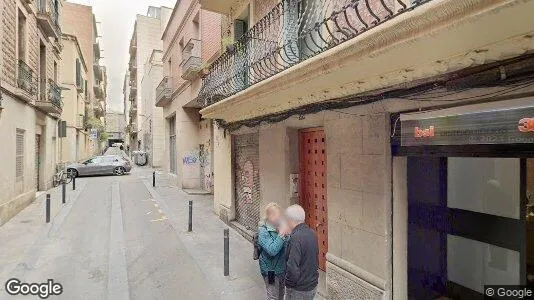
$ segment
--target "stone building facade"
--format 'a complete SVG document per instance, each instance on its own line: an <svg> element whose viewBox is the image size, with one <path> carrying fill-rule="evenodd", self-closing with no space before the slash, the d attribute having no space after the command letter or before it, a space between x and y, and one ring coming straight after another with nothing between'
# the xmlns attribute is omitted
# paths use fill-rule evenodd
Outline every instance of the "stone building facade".
<svg viewBox="0 0 534 300"><path fill-rule="evenodd" d="M478 136L484 129L471 131L463 141L449 140L446 136L463 134L461 129L449 128L457 116L475 123L477 113L492 120L503 112L532 108L530 75L533 25L526 12L532 9L533 1L428 1L417 3L406 1L336 1L324 1L323 5L314 5L315 1L218 1L204 0L201 8L224 15L223 36L235 43L226 43L226 53L212 63L199 95L202 117L217 120L214 132L214 211L224 220L248 236L254 231L240 215L247 212L254 221L260 217L259 211L266 203L275 201L284 206L300 203L308 214L307 222L319 238L321 276L319 293L330 299L423 299L483 297L483 286L497 281L525 285L530 266L525 240L515 244L489 230L471 231L465 228L480 228L475 220L483 219L484 228L500 228L502 220L468 200L460 208L451 206L455 200L445 194L459 194L455 187L460 183L442 174L457 172L456 157L471 165L506 166L492 172L484 192L504 185L501 172L510 172L517 181L512 186L525 186L518 167L531 159L531 131L522 118L520 132L526 133L516 138L518 117L506 126L512 144L488 146L488 139ZM491 253L488 257L461 262L453 253ZM447 220L454 215L466 223L433 224L428 220ZM517 220L505 220L520 226L528 226L523 215ZM519 213L520 201L518 197L512 200ZM494 264L498 256L508 267ZM428 166L427 174L418 169L421 165ZM471 160L473 156L483 156L483 160ZM500 28L490 33L483 28ZM512 158L503 161L494 156ZM475 173L474 178L487 176ZM515 66L523 71L511 71ZM482 279L478 274L490 274Z"/></svg>
<svg viewBox="0 0 534 300"><path fill-rule="evenodd" d="M67 122L66 137L61 139L60 148L60 161L63 163L71 163L86 159L94 153L89 136L87 122L90 106L89 90L91 89L88 83L88 67L82 53L80 45L76 37L68 34L63 34L62 37L63 48L60 65L60 80L63 91L63 101L64 105L62 115L62 120Z"/></svg>
<svg viewBox="0 0 534 300"><path fill-rule="evenodd" d="M4 141L0 151L0 155L4 158L0 164L3 171L0 177L0 224L4 223L34 200L37 192L50 188L58 159L57 123L62 111L61 92L58 86L58 71L61 49L62 51L59 17L62 13L63 2L58 0L34 1L2 0L0 4L0 73L0 95L1 99L0 120L0 135Z"/></svg>

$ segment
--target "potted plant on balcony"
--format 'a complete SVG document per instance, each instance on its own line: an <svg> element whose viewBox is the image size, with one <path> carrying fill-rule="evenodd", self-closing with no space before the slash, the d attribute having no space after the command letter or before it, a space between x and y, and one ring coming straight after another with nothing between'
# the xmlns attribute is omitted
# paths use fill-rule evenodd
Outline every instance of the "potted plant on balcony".
<svg viewBox="0 0 534 300"><path fill-rule="evenodd" d="M233 39L229 36L226 36L221 39L222 47L226 51L231 54L233 54L235 51L235 47Z"/></svg>

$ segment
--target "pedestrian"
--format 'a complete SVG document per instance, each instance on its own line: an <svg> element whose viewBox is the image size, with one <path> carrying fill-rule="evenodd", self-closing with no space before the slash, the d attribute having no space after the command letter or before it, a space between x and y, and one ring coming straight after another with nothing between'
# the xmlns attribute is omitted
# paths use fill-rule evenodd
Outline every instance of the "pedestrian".
<svg viewBox="0 0 534 300"><path fill-rule="evenodd" d="M260 225L258 231L258 243L261 249L259 260L260 271L265 281L266 287L266 300L283 300L284 296L285 252L285 237L290 230L281 219L282 215L280 206L275 203L268 203L265 208L265 218Z"/></svg>
<svg viewBox="0 0 534 300"><path fill-rule="evenodd" d="M316 235L305 223L305 210L299 205L292 205L286 209L285 216L291 232L286 249L286 269L285 282L286 290L285 292L286 300L312 300L316 294L319 274L318 271L318 244Z"/></svg>

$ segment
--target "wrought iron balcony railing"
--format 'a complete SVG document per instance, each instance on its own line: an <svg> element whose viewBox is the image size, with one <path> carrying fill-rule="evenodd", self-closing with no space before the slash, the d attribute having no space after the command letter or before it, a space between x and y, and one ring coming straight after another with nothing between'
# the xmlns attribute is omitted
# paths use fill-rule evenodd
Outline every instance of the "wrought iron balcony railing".
<svg viewBox="0 0 534 300"><path fill-rule="evenodd" d="M226 51L210 66L208 75L204 78L203 83L198 99L200 105L205 107L231 96L245 89L316 55L341 44L403 13L431 0L324 0L320 1L308 0L283 0L261 19L234 44L227 46Z"/></svg>
<svg viewBox="0 0 534 300"><path fill-rule="evenodd" d="M22 89L28 93L32 95L36 95L38 87L38 79L34 71L23 61L19 59L18 66L18 87Z"/></svg>
<svg viewBox="0 0 534 300"><path fill-rule="evenodd" d="M63 105L61 98L61 90L59 86L53 81L49 79L49 100L52 104L54 106L58 109L61 110Z"/></svg>

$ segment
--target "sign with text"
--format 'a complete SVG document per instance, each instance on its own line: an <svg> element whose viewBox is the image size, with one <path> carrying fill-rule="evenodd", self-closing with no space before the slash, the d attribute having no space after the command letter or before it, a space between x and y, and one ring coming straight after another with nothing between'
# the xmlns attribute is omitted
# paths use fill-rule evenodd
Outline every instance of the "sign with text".
<svg viewBox="0 0 534 300"><path fill-rule="evenodd" d="M435 117L417 119L401 120L401 146L442 145L494 144L517 144L534 143L534 107L522 107L499 110L469 113Z"/></svg>

